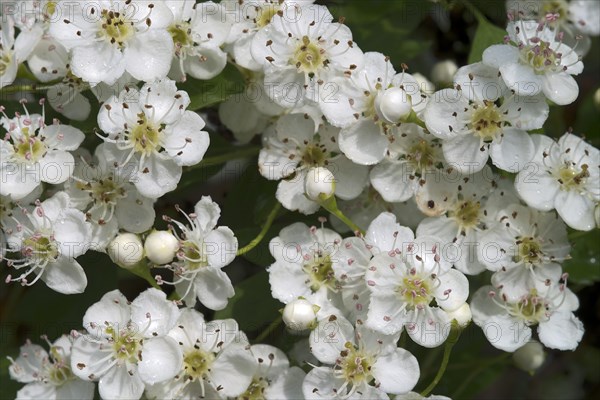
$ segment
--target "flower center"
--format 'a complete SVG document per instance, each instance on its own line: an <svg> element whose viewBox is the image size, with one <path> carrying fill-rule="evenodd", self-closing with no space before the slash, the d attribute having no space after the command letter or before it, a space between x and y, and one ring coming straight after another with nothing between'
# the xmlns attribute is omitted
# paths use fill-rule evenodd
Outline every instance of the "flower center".
<svg viewBox="0 0 600 400"><path fill-rule="evenodd" d="M113 177L107 177L107 178L87 183L78 182L76 186L79 189L88 191L94 202L98 204L115 204L120 199L126 197L126 191L122 186L114 181Z"/></svg>
<svg viewBox="0 0 600 400"><path fill-rule="evenodd" d="M101 36L112 44L115 44L122 48L125 42L134 34L133 22L129 21L122 13L110 10L104 9L101 12L101 17L99 22L101 26Z"/></svg>
<svg viewBox="0 0 600 400"><path fill-rule="evenodd" d="M459 204L457 208L449 213L450 217L455 219L458 224L461 228L463 230L475 227L479 222L479 217L481 204L478 202L466 201Z"/></svg>
<svg viewBox="0 0 600 400"><path fill-rule="evenodd" d="M540 11L539 15L543 17L549 14L558 14L558 18L553 21L546 21L550 26L554 28L562 22L567 20L568 10L568 5L566 1L562 0L556 0L552 1L545 1L541 3L540 7Z"/></svg>
<svg viewBox="0 0 600 400"><path fill-rule="evenodd" d="M194 349L184 354L184 359L183 364L185 373L189 380L197 380L202 379L209 374L210 370L215 358L214 354L210 352L206 352L200 349Z"/></svg>
<svg viewBox="0 0 600 400"><path fill-rule="evenodd" d="M540 262L543 255L539 242L532 237L527 237L523 238L519 238L517 241L518 249L517 254L512 258L516 262L521 262L529 264L536 264Z"/></svg>
<svg viewBox="0 0 600 400"><path fill-rule="evenodd" d="M324 50L319 47L317 43L311 42L308 36L303 36L302 41L298 46L291 61L291 64L295 65L297 69L309 74L313 74L319 70L322 64L326 64L326 60L323 59Z"/></svg>
<svg viewBox="0 0 600 400"><path fill-rule="evenodd" d="M24 256L29 258L33 258L42 262L51 262L57 259L60 254L58 246L55 240L51 236L47 236L40 233L36 233L23 241L22 249L21 251Z"/></svg>
<svg viewBox="0 0 600 400"><path fill-rule="evenodd" d="M329 255L324 255L318 254L314 256L313 260L306 263L303 266L304 271L309 275L309 279L307 283L310 283L310 289L314 292L325 286L335 291L337 284L332 266L332 262Z"/></svg>
<svg viewBox="0 0 600 400"><path fill-rule="evenodd" d="M511 314L523 320L528 325L532 325L540 322L546 319L547 308L543 298L538 296L536 290L532 289L529 295L518 302L509 305Z"/></svg>
<svg viewBox="0 0 600 400"><path fill-rule="evenodd" d="M176 49L186 48L192 46L194 42L191 36L191 32L190 23L186 22L179 22L168 27L168 31L171 35Z"/></svg>
<svg viewBox="0 0 600 400"><path fill-rule="evenodd" d="M105 330L105 334L112 336L111 344L112 342L114 357L117 359L124 361L128 361L136 364L141 357L141 340L136 337L136 328L128 326L124 330L119 331L110 324Z"/></svg>
<svg viewBox="0 0 600 400"><path fill-rule="evenodd" d="M246 391L236 398L239 400L261 400L265 399L264 392L269 387L269 383L264 377L254 378Z"/></svg>
<svg viewBox="0 0 600 400"><path fill-rule="evenodd" d="M262 28L270 23L272 18L278 13L280 9L279 5L266 5L259 8L259 13L258 18L254 19L255 24L260 28Z"/></svg>
<svg viewBox="0 0 600 400"><path fill-rule="evenodd" d="M485 101L483 107L479 105L473 105L474 111L471 118L471 129L473 129L475 134L481 137L484 141L488 142L494 140L497 136L501 129L502 123L502 118L497 106L493 102Z"/></svg>
<svg viewBox="0 0 600 400"><path fill-rule="evenodd" d="M185 260L185 264L186 270L192 271L208 266L208 260L205 251L198 246L196 242L188 240L183 242L179 255ZM204 247L204 244L201 246Z"/></svg>
<svg viewBox="0 0 600 400"><path fill-rule="evenodd" d="M157 128L147 120L147 118L144 113L139 113L137 124L129 134L129 140L133 145L134 151L148 155L157 152L161 149L160 143L163 127Z"/></svg>
<svg viewBox="0 0 600 400"><path fill-rule="evenodd" d="M422 308L430 304L433 298L431 280L420 276L411 276L409 277L405 277L397 288L396 291L400 299L407 304L413 309L418 308Z"/></svg>
<svg viewBox="0 0 600 400"><path fill-rule="evenodd" d="M544 74L548 71L555 71L560 68L561 55L550 48L550 43L543 41L538 38L530 39L530 42L534 44L526 46L522 48L520 57L522 62L531 66L537 74Z"/></svg>
<svg viewBox="0 0 600 400"><path fill-rule="evenodd" d="M55 346L50 349L50 352L54 361L53 363L48 365L47 370L46 368L47 375L52 384L56 386L60 386L67 381L75 378L74 374L73 374L69 365L65 363L58 350Z"/></svg>
<svg viewBox="0 0 600 400"><path fill-rule="evenodd" d="M336 375L340 376L344 381L356 386L369 383L372 380L371 367L374 362L374 358L358 348L350 342L345 342L345 350L341 351L341 356L336 362Z"/></svg>
<svg viewBox="0 0 600 400"><path fill-rule="evenodd" d="M590 175L588 170L589 168L587 164L583 164L580 170L574 166L565 164L563 167L561 167L556 175L562 189L569 190L579 189L584 185L586 180Z"/></svg>
<svg viewBox="0 0 600 400"><path fill-rule="evenodd" d="M440 160L439 153L436 148L439 150L439 146L433 147L435 145L421 138L417 143L410 148L406 158L413 167L416 172L421 172L426 171L437 164Z"/></svg>
<svg viewBox="0 0 600 400"><path fill-rule="evenodd" d="M302 160L305 165L318 167L326 165L326 163L328 156L328 152L323 144L316 145L318 144L310 144L306 145L302 156Z"/></svg>

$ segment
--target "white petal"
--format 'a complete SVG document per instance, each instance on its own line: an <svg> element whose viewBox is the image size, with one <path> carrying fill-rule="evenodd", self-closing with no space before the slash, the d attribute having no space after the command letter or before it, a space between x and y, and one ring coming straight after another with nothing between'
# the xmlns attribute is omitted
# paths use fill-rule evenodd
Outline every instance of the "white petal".
<svg viewBox="0 0 600 400"><path fill-rule="evenodd" d="M200 228L203 232L207 233L215 227L219 218L220 218L221 212L219 205L217 203L213 202L211 196L202 196L201 200L197 202L194 208L194 212L196 215L196 221Z"/></svg>
<svg viewBox="0 0 600 400"><path fill-rule="evenodd" d="M72 294L83 293L87 285L87 278L83 269L79 263L71 258L64 257L60 257L54 262L50 263L45 267L41 278L46 284L50 288L60 293L67 294Z"/></svg>
<svg viewBox="0 0 600 400"><path fill-rule="evenodd" d="M506 63L500 66L500 72L504 81L510 90L514 90L517 95L524 96L534 96L542 91L542 80L533 70L530 66L521 64L517 62L513 63Z"/></svg>
<svg viewBox="0 0 600 400"><path fill-rule="evenodd" d="M200 302L210 309L216 310L220 310L226 307L229 298L233 297L234 293L234 289L229 278L226 273L219 269L207 267L198 273L194 279L195 291L197 297Z"/></svg>
<svg viewBox="0 0 600 400"><path fill-rule="evenodd" d="M230 397L234 397L243 393L249 385L252 380L256 362L252 354L243 343L235 343L226 347L219 355L212 366L211 373L211 379L216 387L222 387L221 393L226 396Z"/></svg>
<svg viewBox="0 0 600 400"><path fill-rule="evenodd" d="M405 164L391 161L385 159L373 168L370 173L370 181L372 185L386 202L402 202L411 198L414 194L414 180L409 179L410 169Z"/></svg>
<svg viewBox="0 0 600 400"><path fill-rule="evenodd" d="M305 283L307 276L302 269L301 265L283 260L278 260L268 268L272 296L283 303L286 304L301 296L305 297L311 293L310 288Z"/></svg>
<svg viewBox="0 0 600 400"><path fill-rule="evenodd" d="M329 163L327 167L335 176L335 195L341 199L348 200L358 197L367 183L369 171L367 166L358 165L353 163L345 157L339 157Z"/></svg>
<svg viewBox="0 0 600 400"><path fill-rule="evenodd" d="M104 295L99 302L93 304L86 312L83 318L83 326L92 335L98 335L102 334L102 327L106 321L120 327L125 327L130 319L130 307L126 298L118 290L114 290Z"/></svg>
<svg viewBox="0 0 600 400"><path fill-rule="evenodd" d="M82 381L84 380L74 379L66 382L60 386L56 388L57 399L72 400L92 400L94 397L94 391L95 387L94 383L88 382ZM44 397L36 397L39 399Z"/></svg>
<svg viewBox="0 0 600 400"><path fill-rule="evenodd" d="M281 374L278 379L274 380L265 391L264 394L266 400L299 399L303 397L302 386L306 373L298 367L294 366Z"/></svg>
<svg viewBox="0 0 600 400"><path fill-rule="evenodd" d="M101 342L97 336L92 334L88 335L81 335L74 341L71 350L71 369L74 375L85 381L97 380L110 370L106 369L111 361L110 358L103 360L109 356L111 352L102 351Z"/></svg>
<svg viewBox="0 0 600 400"><path fill-rule="evenodd" d="M540 340L546 347L565 351L568 350L575 350L582 338L584 333L584 328L583 324L572 312L566 311L557 311L552 314L547 322L540 323L538 330Z"/></svg>
<svg viewBox="0 0 600 400"><path fill-rule="evenodd" d="M428 312L411 313L407 316L406 331L413 341L424 347L431 348L441 345L449 336L451 328L451 321L449 315L441 309L436 307L430 307ZM412 313L412 319L410 315Z"/></svg>
<svg viewBox="0 0 600 400"><path fill-rule="evenodd" d="M161 159L156 156L151 156L146 159L145 163L141 165L141 169L134 178L134 183L139 192L144 196L151 198L157 198L161 197L166 193L175 190L182 174L182 168L170 159ZM143 172L145 168L149 168L147 173Z"/></svg>
<svg viewBox="0 0 600 400"><path fill-rule="evenodd" d="M403 245L406 245L414 240L414 234L410 229L402 226L398 223L394 214L385 211L375 218L367 230L365 237L365 242L374 247L370 250L375 254L382 252L388 252L397 248L403 251Z"/></svg>
<svg viewBox="0 0 600 400"><path fill-rule="evenodd" d="M199 54L194 56L189 55L185 58L184 65L184 70L196 79L207 80L215 77L222 72L227 64L227 53L223 52L219 47L203 47L199 52ZM179 62L176 58L173 63L177 63Z"/></svg>
<svg viewBox="0 0 600 400"><path fill-rule="evenodd" d="M226 227L218 227L207 235L204 240L205 249L205 253L208 259L208 263L215 268L220 268L231 263L235 257L238 249L238 242L232 231Z"/></svg>
<svg viewBox="0 0 600 400"><path fill-rule="evenodd" d="M334 364L336 359L340 356L340 351L344 350L346 342L354 343L354 328L349 321L342 317L331 316L319 322L318 326L310 334L309 343L312 354L320 361L327 364Z"/></svg>
<svg viewBox="0 0 600 400"><path fill-rule="evenodd" d="M468 105L469 98L461 91L453 89L444 89L435 93L431 97L425 109L423 116L425 122L428 130L437 137L444 139L455 137L458 132L462 131L464 125L459 120L456 115L458 114L462 115L463 111Z"/></svg>
<svg viewBox="0 0 600 400"><path fill-rule="evenodd" d="M117 365L110 369L107 374L100 379L98 385L99 393L102 399L127 400L140 399L144 390L144 385L135 369L130 374L126 364Z"/></svg>
<svg viewBox="0 0 600 400"><path fill-rule="evenodd" d="M56 185L64 182L70 177L74 167L74 158L70 153L60 150L53 150L46 153L46 155L39 161L40 175L40 179L44 182Z"/></svg>
<svg viewBox="0 0 600 400"><path fill-rule="evenodd" d="M565 72L559 72L557 73L547 73L541 81L542 89L545 96L556 104L559 105L567 105L573 103L577 98L579 93L579 89L576 81L572 76Z"/></svg>
<svg viewBox="0 0 600 400"><path fill-rule="evenodd" d="M175 303L167 299L166 294L160 290L153 288L149 288L138 296L131 304L131 320L143 333L144 337L151 338L157 336L164 336L175 324L180 313Z"/></svg>
<svg viewBox="0 0 600 400"><path fill-rule="evenodd" d="M477 137L473 135L463 135L455 138L443 141L442 146L444 156L450 166L462 173L466 174L482 170L486 164L489 154L488 145L484 143Z"/></svg>
<svg viewBox="0 0 600 400"><path fill-rule="evenodd" d="M143 382L147 384L153 384L171 379L181 370L183 362L183 357L181 348L175 340L170 337L162 338L151 338L144 341L141 361L138 362L138 372Z"/></svg>
<svg viewBox="0 0 600 400"><path fill-rule="evenodd" d="M146 81L150 81L166 77L170 68L173 51L173 42L169 33L165 30L150 30L142 34L137 34L134 40L130 41L124 52L124 58L126 70L136 79Z"/></svg>
<svg viewBox="0 0 600 400"><path fill-rule="evenodd" d="M513 46L509 45L497 44L499 45L493 45L484 50L482 57L483 63L492 67L498 68L502 65L509 63L516 63L519 57L519 53L518 49Z"/></svg>
<svg viewBox="0 0 600 400"><path fill-rule="evenodd" d="M108 43L102 43L98 45L75 47L72 51L72 58L71 67L73 74L80 77L94 86L96 84L100 82L104 82L110 85L116 82L122 76L125 71L125 61L120 50Z"/></svg>
<svg viewBox="0 0 600 400"><path fill-rule="evenodd" d="M339 146L342 152L351 160L360 165L371 165L380 162L385 156L389 143L388 139L381 131L379 126L369 119L362 119L347 128L343 129L340 133L339 140Z"/></svg>
<svg viewBox="0 0 600 400"><path fill-rule="evenodd" d="M57 400L57 387L49 383L38 382L34 382L26 385L17 392L16 396L16 400L36 400L40 399L49 400ZM61 397L58 399L65 399L69 399L69 397ZM71 399L75 400L79 397L73 397ZM89 384L92 385L92 389L94 384ZM93 394L91 398L89 399L93 398Z"/></svg>
<svg viewBox="0 0 600 400"><path fill-rule="evenodd" d="M372 368L372 374L379 384L379 388L383 391L388 393L397 394L405 393L413 389L419 379L420 373L419 365L417 359L409 352L401 348L397 348L394 352L378 356Z"/></svg>
<svg viewBox="0 0 600 400"><path fill-rule="evenodd" d="M556 210L560 216L565 222L570 227L578 230L587 231L594 229L595 226L594 211L597 204L588 197L573 190L568 191L559 191L555 199Z"/></svg>
<svg viewBox="0 0 600 400"><path fill-rule="evenodd" d="M534 145L532 139L526 132L519 129L509 128L504 128L502 138L498 141L494 141L490 146L490 155L494 164L498 167L508 172L516 173L525 167L532 159L534 155Z"/></svg>
<svg viewBox="0 0 600 400"><path fill-rule="evenodd" d="M460 272L454 269L451 269L446 272L438 276L440 284L435 290L436 303L446 311L452 311L458 308L467 300L469 293L469 283L466 277ZM451 290L447 295L447 290Z"/></svg>
<svg viewBox="0 0 600 400"><path fill-rule="evenodd" d="M52 124L44 128L43 134L46 138L47 143L46 144L60 150L69 151L73 151L78 148L85 138L84 133L78 129L68 125L56 124Z"/></svg>
<svg viewBox="0 0 600 400"><path fill-rule="evenodd" d="M303 170L298 173L290 180L282 180L279 184L276 193L276 197L284 207L291 211L298 211L304 214L309 215L315 213L320 208L319 204L307 198L305 194L304 185L306 170Z"/></svg>

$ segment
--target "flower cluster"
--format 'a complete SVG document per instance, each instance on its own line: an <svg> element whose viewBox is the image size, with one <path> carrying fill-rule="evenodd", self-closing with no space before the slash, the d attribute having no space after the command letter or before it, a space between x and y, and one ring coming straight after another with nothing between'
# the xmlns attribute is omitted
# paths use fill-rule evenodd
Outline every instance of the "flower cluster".
<svg viewBox="0 0 600 400"><path fill-rule="evenodd" d="M96 386L103 399L226 398L254 399L413 398L421 373L416 357L399 345L402 333L426 349L446 344L471 321L481 328L492 346L511 353L524 348L535 335L546 348L574 351L583 337L583 325L574 313L580 305L561 263L570 258L569 230L590 231L600 226L600 151L569 130L558 140L542 134L552 107L568 105L577 100L586 36L599 34L597 2L548 2L539 10L522 10L522 1L508 1L509 19L504 42L484 49L481 61L457 68L448 85L436 91L424 78L379 52L362 51L342 17L336 21L328 8L311 0L224 0L220 2L111 0L107 1L22 1L23 8L2 7L0 39L0 89L10 89L17 78L40 82L53 113L72 121L67 124L46 116L46 100L22 100L17 112L0 105L0 258L8 267L7 281L29 286L40 280L61 294L84 293L88 281L78 258L89 251L104 253L117 265L147 279L152 286L130 302L118 289L108 292L83 315L83 327L59 338L47 351L28 341L10 367L10 377L24 384L17 398L92 398ZM259 175L277 183L276 204L258 237L241 249L235 231L218 224L222 209L210 196L198 194L191 213L176 205L180 218L162 215L166 228L155 222L157 200L185 185L214 143L214 122L198 112L201 96L191 84L219 77L230 63L245 77L244 97L222 99L217 114L239 144L257 143ZM281 317L291 332L309 335L296 360L272 345L251 342L233 319L206 320L196 306L211 312L226 309L236 290L225 268L262 241L278 214L279 204L289 211L311 216L322 208L332 214L331 227L306 225L298 214L268 243L273 262L266 266L272 297L284 304ZM489 283L473 289L472 277L488 273ZM30 113L31 104L39 104L39 113Z"/></svg>

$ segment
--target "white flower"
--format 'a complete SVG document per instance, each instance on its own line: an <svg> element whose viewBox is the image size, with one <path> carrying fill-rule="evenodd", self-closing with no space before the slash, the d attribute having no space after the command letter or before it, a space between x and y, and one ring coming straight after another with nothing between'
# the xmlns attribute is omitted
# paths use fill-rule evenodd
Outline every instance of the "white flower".
<svg viewBox="0 0 600 400"><path fill-rule="evenodd" d="M269 25L273 17L287 8L298 6L302 7L312 4L315 0L224 0L220 3L225 9L233 24L227 41L230 52L236 64L253 71L257 71L262 69L260 61L255 61L252 56L251 49L252 40L258 31Z"/></svg>
<svg viewBox="0 0 600 400"><path fill-rule="evenodd" d="M113 96L101 107L98 117L98 125L108 135L102 139L111 144L103 148L104 155L109 162L115 162L122 168L130 163L134 170L129 179L143 196L157 198L175 189L182 173L182 166L194 165L201 161L209 145L209 134L202 130L205 124L202 118L194 112L185 110L191 101L186 92L177 90L175 83L169 79L145 84L139 91L127 88L120 93L119 97Z"/></svg>
<svg viewBox="0 0 600 400"><path fill-rule="evenodd" d="M311 200L319 202L322 197L329 198L335 194L335 177L331 171L323 167L316 167L308 170L305 177L305 195Z"/></svg>
<svg viewBox="0 0 600 400"><path fill-rule="evenodd" d="M84 1L72 2L60 0L54 6L66 14L57 21L50 24L49 33L64 45L71 53L71 67L74 74L93 86L100 82L104 82L110 85L117 81L126 71L137 79L147 81L165 78L170 68L174 46L170 35L166 29L173 20L172 14L163 1L151 2L147 1L103 0L88 7Z"/></svg>
<svg viewBox="0 0 600 400"><path fill-rule="evenodd" d="M445 246L445 253L453 262L456 268L463 273L472 275L477 274L485 270L485 265L479 262L477 255L481 250L480 236L487 227L487 213L495 215L494 204L487 205L487 199L494 194L493 190L496 186L497 177L492 173L491 168L486 166L483 170L469 175L457 175L441 182L433 181L431 185L423 187L425 189L432 188L430 196L423 198L427 203L431 202L432 208L441 211L441 215L425 218L419 225L416 231L417 236L434 236L439 238ZM497 196L504 198L500 192ZM428 193L424 189L421 193Z"/></svg>
<svg viewBox="0 0 600 400"><path fill-rule="evenodd" d="M294 400L302 398L302 384L306 374L300 368L295 366L290 368L287 356L281 350L269 345L257 344L250 347L250 351L254 357L255 362L254 373L250 384L244 393L238 396L239 399L255 399L276 400Z"/></svg>
<svg viewBox="0 0 600 400"><path fill-rule="evenodd" d="M531 287L536 287L541 290L552 282L557 282L563 271L558 263L568 258L570 247L568 240L566 227L554 212L542 212L517 204L505 208L497 214L496 221L497 226L490 226L488 230L479 236L480 251L478 251L479 261L492 271L496 271L492 278L492 284L511 300L516 300Z"/></svg>
<svg viewBox="0 0 600 400"><path fill-rule="evenodd" d="M502 81L498 80L498 69L478 63L460 68L455 77L456 89L444 89L434 94L428 104L424 114L424 119L428 129L432 134L442 139L442 146L445 158L451 166L462 172L466 172L471 169L475 171L482 169L490 156L495 165L502 169L513 172L520 171L533 156L533 143L526 130L540 129L548 116L549 109L544 97L540 95L533 97L521 97L508 90Z"/></svg>
<svg viewBox="0 0 600 400"><path fill-rule="evenodd" d="M15 360L9 357L11 364L9 368L10 378L27 384L17 392L16 400L35 399L47 399L66 400L71 399L92 400L94 396L94 383L84 381L72 374L70 361L72 338L64 334L53 343L48 342L49 348L49 355L44 348L29 341L21 347L19 357Z"/></svg>
<svg viewBox="0 0 600 400"><path fill-rule="evenodd" d="M165 216L164 219L178 227L181 232L177 237L179 241L179 249L177 253L177 261L168 266L174 273L174 282L168 282L157 276L158 283L174 284L177 292L190 308L194 306L196 297L202 304L211 309L218 310L225 308L229 299L234 295L234 289L228 276L222 269L234 260L238 247L238 242L232 231L227 227L220 226L216 227L221 212L219 206L208 196L203 196L195 206L194 213L187 215L177 208L186 218L188 226Z"/></svg>
<svg viewBox="0 0 600 400"><path fill-rule="evenodd" d="M474 323L481 327L489 342L495 347L512 353L531 339L531 326L538 325L537 331L541 342L547 347L562 350L575 350L584 333L584 328L581 322L573 313L579 306L578 298L563 284L559 285L550 285L543 294L532 288L529 292L523 293L520 299L515 301L508 300L490 286L481 287L474 295L471 303L471 307Z"/></svg>
<svg viewBox="0 0 600 400"><path fill-rule="evenodd" d="M365 275L366 282L371 294L366 326L384 334L399 334L406 325L408 335L417 343L426 347L436 347L445 341L450 332L450 318L446 311L456 310L467 300L469 288L467 279L461 272L450 268L451 264L441 258L446 243L434 237L418 237L412 241L412 232L396 223L393 215L384 213L371 224L372 238L365 237L382 250L371 259Z"/></svg>
<svg viewBox="0 0 600 400"><path fill-rule="evenodd" d="M83 213L69 207L69 198L64 192L60 192L41 203L36 201L35 211L31 213L22 208L23 213L14 213L9 227L4 227L10 251L20 253L18 258L7 258L8 265L18 270L26 270L17 277L8 276L6 281L18 281L25 285L31 286L40 279L46 283L48 287L60 293L67 294L82 293L86 288L87 280L84 270L75 258L85 253L91 247L91 225L86 221ZM33 274L34 278L29 277Z"/></svg>
<svg viewBox="0 0 600 400"><path fill-rule="evenodd" d="M426 103L426 96L421 93L418 81L408 73L396 73L389 58L378 52L369 52L364 55L365 64L348 78L334 80L336 87L335 93L323 92L320 104L322 111L332 125L341 127L340 138L340 148L346 156L356 163L364 165L371 165L380 162L385 156L398 122L408 112L407 103L410 103L410 108L417 113L422 111Z"/></svg>
<svg viewBox="0 0 600 400"><path fill-rule="evenodd" d="M1 156L0 171L1 180L0 195L6 195L10 194L13 199L19 199L25 197L33 191L43 182L57 185L64 182L72 175L74 164L73 156L67 151L76 150L84 139L84 134L79 130L70 126L60 124L55 120L51 126L45 124L43 115L31 114L25 108L25 115L19 114L10 120L4 113L4 108L0 105L0 110L4 115L0 122L5 131L3 140L0 141L0 152Z"/></svg>
<svg viewBox="0 0 600 400"><path fill-rule="evenodd" d="M268 269L272 296L283 303L287 304L301 297L320 308L317 314L317 320L337 310L340 300L337 294L341 284L336 279L332 266L342 238L335 232L326 228L316 229L299 222L282 229L278 236L271 240L269 246L270 251L275 261Z"/></svg>
<svg viewBox="0 0 600 400"><path fill-rule="evenodd" d="M362 191L366 184L368 172L367 167L354 164L341 153L337 144L339 129L328 124L322 125L316 131L314 122L308 115L296 114L288 114L280 118L274 128L268 130L263 137L263 147L259 156L259 172L268 179L275 180L281 179L276 194L277 199L289 210L297 210L305 214L312 214L320 208L319 204L306 196L305 191L305 184L308 171L314 167L323 167L329 170L335 178L335 196L344 199L351 199L357 197Z"/></svg>
<svg viewBox="0 0 600 400"><path fill-rule="evenodd" d="M580 230L591 230L595 226L594 209L600 202L600 151L588 144L582 139L570 133L566 133L555 143L551 138L541 135L532 135L535 146L535 155L529 167L519 173L515 179L515 186L519 194L530 207L544 211L555 209L568 226Z"/></svg>
<svg viewBox="0 0 600 400"><path fill-rule="evenodd" d="M252 57L263 67L265 74L265 86L269 89L268 94L275 102L283 107L292 108L303 104L307 98L317 102L322 91L332 89L326 84L336 76L350 76L354 71L362 66L362 52L352 40L352 34L349 28L342 24L332 22L333 18L325 6L307 5L303 7L296 3L291 3L289 7L284 7L272 16L270 24L256 33L251 43Z"/></svg>
<svg viewBox="0 0 600 400"><path fill-rule="evenodd" d="M184 80L187 73L198 79L210 79L216 76L225 68L227 61L226 53L221 48L228 36L231 25L226 16L224 6L210 1L197 4L192 0L176 1L168 0L164 2L170 9L173 14L173 21L167 29L173 39L174 47L174 56L169 76L177 80Z"/></svg>
<svg viewBox="0 0 600 400"><path fill-rule="evenodd" d="M350 322L339 316L333 315L319 323L317 328L310 334L311 351L320 362L330 366L315 367L307 375L303 384L304 399L344 399L348 398L363 399L388 399L386 393L401 394L409 392L417 383L420 373L417 360L409 351L396 347L399 335L387 336L370 331L357 322L355 329Z"/></svg>
<svg viewBox="0 0 600 400"><path fill-rule="evenodd" d="M166 295L159 290L151 288L143 292L131 304L117 289L107 293L87 310L83 319L83 324L88 333L78 335L73 344L71 359L71 369L76 376L88 381L98 381L99 394L104 399L139 399L143 393L145 384L152 384L172 379L181 368L183 361L182 353L177 341L166 335L175 325L180 313L175 303L166 299Z"/></svg>
<svg viewBox="0 0 600 400"><path fill-rule="evenodd" d="M393 136L393 142L389 144L388 156L372 169L370 173L370 181L372 185L386 202L401 202L409 200L417 193L423 190L426 185L437 185L443 169L446 164L442 152L442 144L440 140L415 124L402 124Z"/></svg>
<svg viewBox="0 0 600 400"><path fill-rule="evenodd" d="M540 342L533 340L521 347L514 352L512 357L515 365L522 370L531 373L538 369L544 363L546 356L543 347Z"/></svg>
<svg viewBox="0 0 600 400"><path fill-rule="evenodd" d="M571 103L577 98L579 91L577 83L571 75L579 75L583 70L583 64L579 59L578 54L565 44L560 41L560 34L557 41L556 33L550 28L532 20L509 22L507 29L511 44L492 45L483 52L483 64L499 69L502 78L508 87L521 96L531 96L542 93L550 100L559 105L566 105Z"/></svg>
<svg viewBox="0 0 600 400"><path fill-rule="evenodd" d="M250 351L248 341L244 333L240 331L236 322L232 319L205 321L201 313L192 309L184 309L178 319L176 325L169 332L167 338L178 344L178 352L183 355L183 362L178 368L174 378L165 382L148 385L146 391L146 396L150 399L172 399L176 398L189 399L205 398L210 399L224 399L241 395L251 384L256 367L256 361Z"/></svg>
<svg viewBox="0 0 600 400"><path fill-rule="evenodd" d="M134 233L142 233L151 228L154 222L155 214L153 206L155 199L143 196L129 180L133 169L126 167L116 167L107 161L104 150L105 144L100 144L96 149L96 163L88 164L82 157L76 165L72 177L65 184L65 189L69 196L71 206L85 212L87 220L91 222L93 227L93 239L100 249L105 248L108 243L116 234L119 229Z"/></svg>

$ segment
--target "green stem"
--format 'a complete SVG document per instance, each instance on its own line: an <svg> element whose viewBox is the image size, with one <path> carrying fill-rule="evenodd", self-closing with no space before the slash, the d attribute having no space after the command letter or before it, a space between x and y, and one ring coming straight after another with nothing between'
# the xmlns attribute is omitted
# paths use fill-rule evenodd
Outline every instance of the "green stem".
<svg viewBox="0 0 600 400"><path fill-rule="evenodd" d="M0 90L0 95L12 94L24 92L42 92L47 90L53 86L51 85L39 85L34 84L30 85L14 85L6 87Z"/></svg>
<svg viewBox="0 0 600 400"><path fill-rule="evenodd" d="M20 64L18 68L17 75L18 78L21 78L33 81L33 82L37 82L37 79L25 65L26 64Z"/></svg>
<svg viewBox="0 0 600 400"><path fill-rule="evenodd" d="M127 270L136 275L142 278L148 282L152 287L157 289L162 290L155 280L153 276L150 274L150 270L145 262L140 262L133 268Z"/></svg>
<svg viewBox="0 0 600 400"><path fill-rule="evenodd" d="M188 170L190 170L218 165L219 165L231 160L244 158L251 157L257 155L260 151L261 147L257 146L248 146L250 147L245 147L223 154L218 156L208 157L204 158L200 163L193 167Z"/></svg>
<svg viewBox="0 0 600 400"><path fill-rule="evenodd" d="M425 122L418 117L414 110L411 110L411 112L407 118L403 121L407 123L412 123L416 124L422 128L427 129Z"/></svg>
<svg viewBox="0 0 600 400"><path fill-rule="evenodd" d="M354 232L359 232L363 235L366 233L359 226L354 223L339 210L335 197L333 195L328 198L324 198L322 197L319 203L321 206L341 220L345 224Z"/></svg>
<svg viewBox="0 0 600 400"><path fill-rule="evenodd" d="M283 317L279 316L277 318L270 323L268 327L259 334L255 340L256 343L260 343L272 333L282 322L282 318Z"/></svg>
<svg viewBox="0 0 600 400"><path fill-rule="evenodd" d="M431 383L425 390L421 392L421 396L425 397L429 395L437 385L443 376L446 370L450 358L451 352L454 346L457 342L461 333L461 329L457 328L454 322L449 336L445 344L443 357L441 365L434 379Z"/></svg>
<svg viewBox="0 0 600 400"><path fill-rule="evenodd" d="M248 244L242 248L237 251L236 255L239 256L244 254L250 251L260 243L263 239L267 232L271 226L279 211L281 207L281 205L278 201L275 206L269 214L265 223L258 235Z"/></svg>

